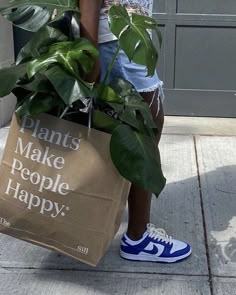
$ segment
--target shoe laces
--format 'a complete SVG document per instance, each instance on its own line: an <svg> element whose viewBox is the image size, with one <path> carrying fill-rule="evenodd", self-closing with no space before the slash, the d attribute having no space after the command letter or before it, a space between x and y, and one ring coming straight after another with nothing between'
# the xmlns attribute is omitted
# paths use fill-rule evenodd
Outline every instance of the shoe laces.
<svg viewBox="0 0 236 295"><path fill-rule="evenodd" d="M168 244L168 243L171 244L172 242L172 237L167 235L166 231L164 229L160 228L156 228L153 224L149 223L148 225L147 223L147 230L149 237L156 239L154 240L162 241Z"/></svg>

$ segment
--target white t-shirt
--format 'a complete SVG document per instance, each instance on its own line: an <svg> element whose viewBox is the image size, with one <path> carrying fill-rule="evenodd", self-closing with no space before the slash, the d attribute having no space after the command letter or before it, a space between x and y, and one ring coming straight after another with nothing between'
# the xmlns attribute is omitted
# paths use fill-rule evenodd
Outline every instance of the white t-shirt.
<svg viewBox="0 0 236 295"><path fill-rule="evenodd" d="M108 42L114 40L116 40L116 38L111 32L109 28L108 19L108 14L109 8L113 5L123 5L127 9L129 13L135 13L143 15L152 16L153 0L104 0L104 3L102 9L101 8L99 27L99 33L98 40L99 38L99 43L103 43Z"/></svg>

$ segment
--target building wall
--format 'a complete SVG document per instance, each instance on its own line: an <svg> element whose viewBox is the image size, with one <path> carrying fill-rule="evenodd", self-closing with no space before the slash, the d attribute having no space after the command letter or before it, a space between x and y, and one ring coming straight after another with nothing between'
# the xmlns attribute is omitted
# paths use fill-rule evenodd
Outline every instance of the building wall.
<svg viewBox="0 0 236 295"><path fill-rule="evenodd" d="M12 27L10 23L8 22L0 15L0 69L6 66L7 66L11 65L14 61L14 53L13 38ZM0 127L7 123L11 118L12 114L14 110L16 101L14 96L13 95L9 95L3 98L0 98ZM0 7L3 7L7 2L8 1L2 0L0 0Z"/></svg>

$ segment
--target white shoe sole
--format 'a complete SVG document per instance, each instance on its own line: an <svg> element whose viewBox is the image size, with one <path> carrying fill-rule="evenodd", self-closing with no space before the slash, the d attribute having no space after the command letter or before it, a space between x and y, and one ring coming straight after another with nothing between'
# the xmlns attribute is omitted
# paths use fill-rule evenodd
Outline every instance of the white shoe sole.
<svg viewBox="0 0 236 295"><path fill-rule="evenodd" d="M129 260L138 261L152 262L169 263L174 263L183 260L189 256L191 255L192 251L191 249L188 253L187 253L181 256L170 258L166 258L160 257L153 255L147 256L146 254L142 254L136 255L126 253L120 250L120 256L125 259Z"/></svg>

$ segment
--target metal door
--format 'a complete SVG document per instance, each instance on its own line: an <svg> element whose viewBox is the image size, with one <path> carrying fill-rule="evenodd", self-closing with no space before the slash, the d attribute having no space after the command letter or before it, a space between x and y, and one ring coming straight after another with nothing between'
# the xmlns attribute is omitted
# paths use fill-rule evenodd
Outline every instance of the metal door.
<svg viewBox="0 0 236 295"><path fill-rule="evenodd" d="M205 116L236 117L236 4L235 0L154 0L154 15L161 27L164 39L159 66L159 73L165 84L165 91L166 95L165 106L165 111L167 115Z"/></svg>

